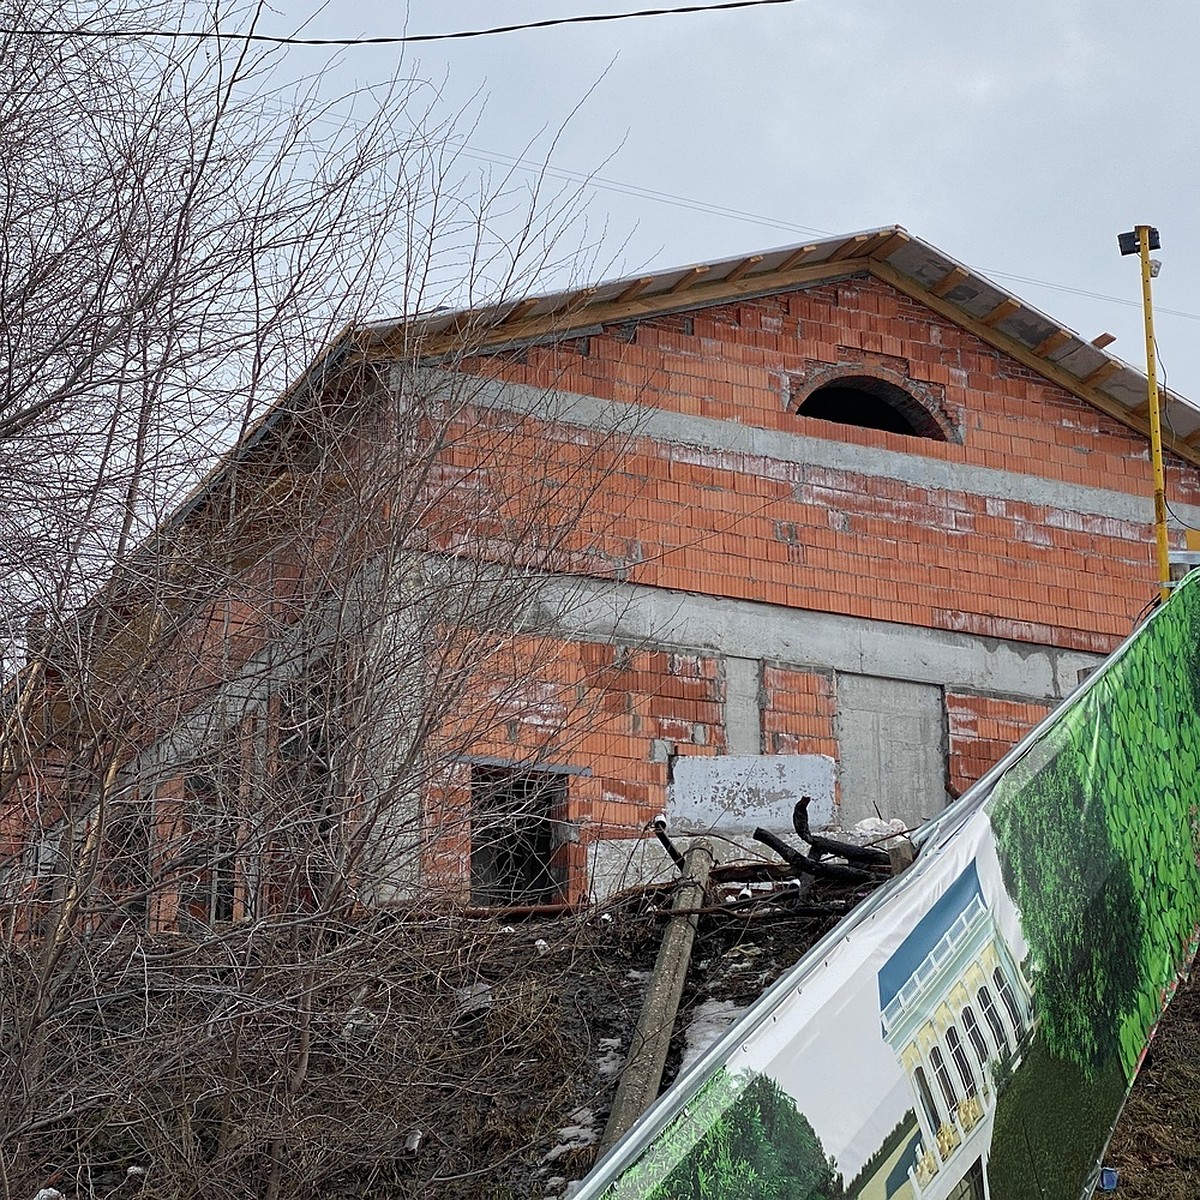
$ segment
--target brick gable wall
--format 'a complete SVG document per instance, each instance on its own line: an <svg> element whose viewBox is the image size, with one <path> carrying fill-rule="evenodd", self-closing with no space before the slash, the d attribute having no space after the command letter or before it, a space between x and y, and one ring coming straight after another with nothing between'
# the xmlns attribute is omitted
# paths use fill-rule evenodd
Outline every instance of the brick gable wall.
<svg viewBox="0 0 1200 1200"><path fill-rule="evenodd" d="M576 546L594 557L584 568L655 586L1104 653L1119 643L1154 592L1149 466L1146 440L882 282L857 279L618 327L558 345L470 361L465 368L508 380L854 446L895 452L931 467L929 484L863 472L648 437L632 436L599 486L595 507L612 519L605 537ZM934 405L960 442L926 440L798 416L791 408L791 391L828 378L831 369L879 374L902 381ZM976 492L959 469L973 467L1046 482L1048 502ZM544 423L530 426L530 466L576 453L581 434ZM1055 505L1056 483L1106 490L1125 500L1123 517ZM1172 461L1168 486L1171 499L1188 503L1200 498L1200 472Z"/></svg>

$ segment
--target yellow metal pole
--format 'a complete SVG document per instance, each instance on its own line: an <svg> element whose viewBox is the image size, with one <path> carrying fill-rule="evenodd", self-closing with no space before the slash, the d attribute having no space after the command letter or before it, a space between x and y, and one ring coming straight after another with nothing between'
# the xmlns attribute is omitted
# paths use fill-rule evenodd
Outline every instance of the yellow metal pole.
<svg viewBox="0 0 1200 1200"><path fill-rule="evenodd" d="M1159 395L1156 379L1156 359L1151 290L1150 226L1138 224L1136 231L1138 238L1141 266L1147 369L1147 395L1150 425L1152 466L1153 470L1156 547L1160 599L1164 602L1170 598L1171 588L1168 539L1166 518L1165 477L1163 460Z"/></svg>

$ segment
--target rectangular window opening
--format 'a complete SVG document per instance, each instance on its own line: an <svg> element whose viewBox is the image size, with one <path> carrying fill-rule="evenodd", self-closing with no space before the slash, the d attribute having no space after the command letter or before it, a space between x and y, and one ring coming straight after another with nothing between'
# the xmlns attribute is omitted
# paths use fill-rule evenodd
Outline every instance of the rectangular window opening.
<svg viewBox="0 0 1200 1200"><path fill-rule="evenodd" d="M471 785L471 903L484 906L553 904L562 899L565 881L557 852L565 839L568 775L513 767L473 765Z"/></svg>
<svg viewBox="0 0 1200 1200"><path fill-rule="evenodd" d="M187 857L194 863L190 879L181 896L181 908L191 919L206 925L231 922L234 918L237 893L240 771L236 759L236 743L229 739L221 754L208 763L193 764L193 772L184 779L184 806L188 840L191 844Z"/></svg>

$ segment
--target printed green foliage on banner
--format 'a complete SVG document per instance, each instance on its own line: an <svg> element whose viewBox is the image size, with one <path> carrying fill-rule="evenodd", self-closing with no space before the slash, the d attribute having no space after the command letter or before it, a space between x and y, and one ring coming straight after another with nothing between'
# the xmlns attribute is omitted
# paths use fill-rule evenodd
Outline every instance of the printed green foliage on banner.
<svg viewBox="0 0 1200 1200"><path fill-rule="evenodd" d="M1115 1055L1131 1080L1168 988L1185 956L1200 916L1200 871L1197 867L1200 722L1200 586L1189 582L1106 670L1091 689L1068 707L1023 760L1002 776L988 805L1007 887L1017 904L1034 961L1034 998L1042 1034L1051 1053L1075 1063L1090 1080Z"/></svg>
<svg viewBox="0 0 1200 1200"><path fill-rule="evenodd" d="M603 1200L833 1200L844 1195L841 1180L807 1119L797 1110L794 1100L769 1077L754 1073L734 1076L722 1069L716 1072L638 1161L603 1194Z"/></svg>

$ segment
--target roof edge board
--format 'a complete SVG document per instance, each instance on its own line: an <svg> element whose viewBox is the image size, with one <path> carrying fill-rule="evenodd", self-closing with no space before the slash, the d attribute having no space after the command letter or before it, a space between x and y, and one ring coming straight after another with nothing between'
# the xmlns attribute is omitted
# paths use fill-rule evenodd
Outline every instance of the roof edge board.
<svg viewBox="0 0 1200 1200"><path fill-rule="evenodd" d="M918 282L885 263L876 262L869 265L873 274L952 321L956 322L984 341L1014 358L1144 437L1150 437L1149 425L1132 412L1097 388L1086 386L1081 379L1056 363L1035 354L1033 350L1001 330L984 324L953 303L933 295ZM1164 431L1164 445L1178 456L1200 467L1200 448L1194 447Z"/></svg>
<svg viewBox="0 0 1200 1200"><path fill-rule="evenodd" d="M505 325L493 325L465 346L462 337L440 331L429 334L421 357L441 357L461 347L466 354L494 350L503 345L528 345L552 336L569 336L579 328L618 323L650 316L665 316L720 304L750 299L868 273L872 261L866 258L847 258L834 263L805 264L785 272L752 273L729 285L725 280L698 283L679 292L646 294L625 302L604 301L585 304L573 311L561 310ZM369 343L365 351L372 357L388 355L402 326Z"/></svg>

